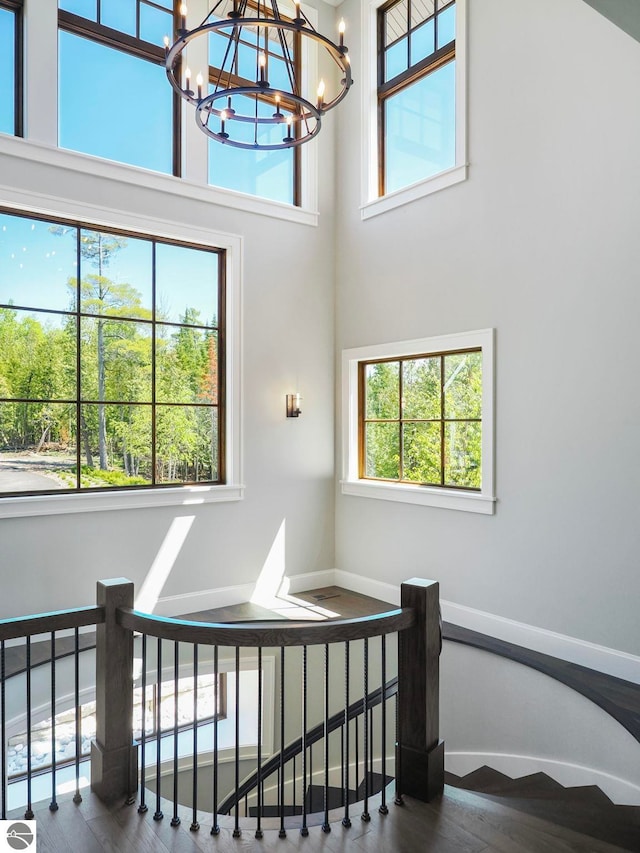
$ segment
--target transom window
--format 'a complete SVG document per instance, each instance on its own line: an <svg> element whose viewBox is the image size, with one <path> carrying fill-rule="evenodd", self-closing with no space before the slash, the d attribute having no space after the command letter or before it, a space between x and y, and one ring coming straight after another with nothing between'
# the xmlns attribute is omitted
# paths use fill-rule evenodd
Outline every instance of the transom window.
<svg viewBox="0 0 640 853"><path fill-rule="evenodd" d="M167 0L59 0L59 146L77 151L174 175L180 175L179 143L179 100L168 84L164 67L165 55L163 44L164 35L173 31L173 1ZM123 93L140 93L144 98L120 97Z"/></svg>
<svg viewBox="0 0 640 853"><path fill-rule="evenodd" d="M22 130L22 0L0 0L0 132L13 135L21 135Z"/></svg>
<svg viewBox="0 0 640 853"><path fill-rule="evenodd" d="M224 251L121 232L105 231L83 223L48 220L0 211L0 494L136 488L176 484L224 482Z"/></svg>
<svg viewBox="0 0 640 853"><path fill-rule="evenodd" d="M300 147L278 150L254 151L234 148L209 139L209 183L282 202L300 205ZM228 58L232 60L234 85L251 84L257 79L259 71L256 65L256 30L244 27L238 39L236 51L229 31L220 30L209 35L209 75L210 93L221 86L221 66L229 67ZM288 63L296 66L296 77L300 79L300 36L290 32L281 35L275 28L267 32L269 38L261 40L260 46L266 58L266 75L272 88L282 87L285 91L289 88ZM282 142L282 125L264 125L259 129L263 135L258 139L253 139L254 125L247 123L247 135L242 141L266 144ZM270 118L278 107L285 117L295 109L295 105L282 102L277 106L272 96L265 96L256 106ZM224 19L234 6L233 0L225 0L210 20ZM246 98L248 106L236 105L239 111L250 111L255 108L254 98ZM234 50L234 55L227 56L229 50Z"/></svg>
<svg viewBox="0 0 640 853"><path fill-rule="evenodd" d="M479 350L441 353L416 357L361 363L361 410L360 477L457 488L479 489L482 481L481 459L482 413L482 356Z"/></svg>
<svg viewBox="0 0 640 853"><path fill-rule="evenodd" d="M456 166L456 129L455 124L456 76L456 3L452 0L393 0L378 9L378 71L379 195L385 195Z"/></svg>

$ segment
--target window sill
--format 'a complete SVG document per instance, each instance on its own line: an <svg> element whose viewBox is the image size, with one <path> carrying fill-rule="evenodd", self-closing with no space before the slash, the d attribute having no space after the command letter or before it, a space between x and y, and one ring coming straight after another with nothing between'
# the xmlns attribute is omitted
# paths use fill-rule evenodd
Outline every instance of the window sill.
<svg viewBox="0 0 640 853"><path fill-rule="evenodd" d="M361 220L366 220L414 201L468 179L468 165L457 166L394 192L365 203L361 207Z"/></svg>
<svg viewBox="0 0 640 853"><path fill-rule="evenodd" d="M53 146L27 139L0 134L0 155L35 163L49 165L61 169L131 185L198 201L202 201L255 214L284 220L300 224L317 226L319 217L316 211L212 186L196 183L177 177ZM10 186L2 186L4 203L12 203ZM74 216L80 216L81 205L73 204ZM6 174L11 174L11 170L7 167Z"/></svg>
<svg viewBox="0 0 640 853"><path fill-rule="evenodd" d="M341 485L342 494L370 498L422 505L490 515L494 514L496 498L491 496L475 492L466 492L458 490L432 488L425 486L377 482L366 480L342 480Z"/></svg>
<svg viewBox="0 0 640 853"><path fill-rule="evenodd" d="M141 508L173 506L193 506L209 503L238 501L243 499L244 485L207 486L186 486L162 489L145 489L126 491L79 493L48 495L28 495L0 499L0 518L7 518L114 510L128 510Z"/></svg>

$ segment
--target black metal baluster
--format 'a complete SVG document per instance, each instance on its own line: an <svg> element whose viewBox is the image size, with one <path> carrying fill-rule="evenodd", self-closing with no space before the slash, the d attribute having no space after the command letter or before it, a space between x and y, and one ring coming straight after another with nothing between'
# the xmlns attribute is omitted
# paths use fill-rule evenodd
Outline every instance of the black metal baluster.
<svg viewBox="0 0 640 853"><path fill-rule="evenodd" d="M279 809L280 822L279 837L282 838L286 837L286 831L284 825L284 758L285 736L285 648L283 645L280 650L281 654L280 671L280 762L278 803Z"/></svg>
<svg viewBox="0 0 640 853"><path fill-rule="evenodd" d="M174 714L173 737L173 813L170 825L174 827L179 825L181 821L178 812L178 727L179 705L179 644L177 640L174 643Z"/></svg>
<svg viewBox="0 0 640 853"><path fill-rule="evenodd" d="M1 793L1 819L6 821L7 803L7 795L6 786L7 772L6 739L6 704L5 681L6 673L5 662L5 640L0 641L0 733L1 771L2 775L1 784L2 788Z"/></svg>
<svg viewBox="0 0 640 853"><path fill-rule="evenodd" d="M256 839L260 839L264 836L261 825L262 815L262 799L261 795L262 781L262 720L263 708L262 661L262 648L258 647L258 709L257 732L257 825L255 835Z"/></svg>
<svg viewBox="0 0 640 853"><path fill-rule="evenodd" d="M345 812L342 822L343 826L347 828L351 826L351 822L349 814L349 766L350 758L349 725L350 671L350 649L349 640L345 644L345 706L343 730L343 761L342 761L344 781L343 787L344 791L344 800Z"/></svg>
<svg viewBox="0 0 640 853"><path fill-rule="evenodd" d="M386 804L386 729L387 723L386 706L387 702L386 697L386 635L381 635L381 688L382 692L381 697L381 773L382 779L381 802L379 809L380 814L384 815L388 814L388 808Z"/></svg>
<svg viewBox="0 0 640 853"><path fill-rule="evenodd" d="M161 809L161 712L162 690L162 640L158 637L157 644L157 653L156 674L155 719L156 751L156 810L153 816L154 821L158 821L163 819L163 813Z"/></svg>
<svg viewBox="0 0 640 853"><path fill-rule="evenodd" d="M146 706L147 652L147 634L142 634L141 689L141 757L140 780L140 802L137 811L141 814L147 813L148 808L145 801L146 793Z"/></svg>
<svg viewBox="0 0 640 853"><path fill-rule="evenodd" d="M56 756L56 679L55 672L56 650L56 641L55 632L51 632L50 638L51 650L51 668L50 672L51 680L51 752L52 759L51 768L52 798L49 807L50 811L54 812L58 810L58 805L56 795L56 771L57 767Z"/></svg>
<svg viewBox="0 0 640 853"><path fill-rule="evenodd" d="M307 798L306 794L307 782L307 688L308 666L308 650L306 644L303 648L303 666L302 689L302 751L302 805L303 809L301 833L302 836L308 836L307 817Z"/></svg>
<svg viewBox="0 0 640 853"><path fill-rule="evenodd" d="M235 659L235 790L238 791L240 780L239 757L240 721L240 692L239 688L240 678L240 648L236 646ZM241 833L239 825L239 810L240 806L239 799L236 799L235 808L235 821L233 833L234 838L240 837Z"/></svg>
<svg viewBox="0 0 640 853"><path fill-rule="evenodd" d="M359 776L359 716L355 716L355 721L354 719L355 727L355 787L356 793L359 788L359 784L358 780Z"/></svg>
<svg viewBox="0 0 640 853"><path fill-rule="evenodd" d="M296 759L294 753L292 760L292 791L293 795L292 810L292 814L296 814Z"/></svg>
<svg viewBox="0 0 640 853"><path fill-rule="evenodd" d="M26 722L27 726L27 805L25 813L25 819L32 820L34 816L32 808L32 794L31 790L32 778L32 758L31 754L32 742L31 719L31 707L32 701L31 692L31 637L27 635L26 640L26 710L27 718Z"/></svg>
<svg viewBox="0 0 640 853"><path fill-rule="evenodd" d="M369 736L369 715L368 678L369 655L368 644L368 639L364 638L364 664L363 668L364 678L363 719L363 749L364 771L364 795L363 812L360 818L366 822L370 821L370 815L368 810L369 790L368 756Z"/></svg>
<svg viewBox="0 0 640 853"><path fill-rule="evenodd" d="M214 836L219 834L220 830L218 823L218 731L219 709L219 671L218 646L214 646L214 653L214 725L213 764L213 819L211 833Z"/></svg>
<svg viewBox="0 0 640 853"><path fill-rule="evenodd" d="M75 711L75 775L76 789L73 797L73 801L76 805L82 802L82 797L80 793L80 768L81 746L81 732L82 714L80 702L79 687L80 680L79 675L79 629L77 626L74 631L74 674L75 684L74 689Z"/></svg>
<svg viewBox="0 0 640 853"><path fill-rule="evenodd" d="M369 792L371 796L374 791L374 741L375 737L374 732L374 709L372 706L369 710L369 775L370 781Z"/></svg>
<svg viewBox="0 0 640 853"><path fill-rule="evenodd" d="M199 829L199 824L197 820L198 778L198 645L194 643L193 650L193 774L192 800L193 804L192 811L192 822L190 826L190 831L194 832Z"/></svg>
<svg viewBox="0 0 640 853"><path fill-rule="evenodd" d="M325 644L324 663L324 782L323 797L324 817L322 827L323 832L327 833L331 832L331 828L328 815L329 811L329 806L328 802L329 798L329 644Z"/></svg>
<svg viewBox="0 0 640 853"><path fill-rule="evenodd" d="M396 734L395 739L395 795L394 804L400 806L404 805L401 789L401 762L400 739L399 702L399 694L396 692L395 703L395 730Z"/></svg>

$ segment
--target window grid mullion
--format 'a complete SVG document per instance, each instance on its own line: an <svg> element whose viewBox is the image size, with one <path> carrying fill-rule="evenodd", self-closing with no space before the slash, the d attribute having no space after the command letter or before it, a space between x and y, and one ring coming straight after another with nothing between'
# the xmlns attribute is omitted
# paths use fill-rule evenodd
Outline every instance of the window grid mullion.
<svg viewBox="0 0 640 853"><path fill-rule="evenodd" d="M157 474L156 443L156 410L157 399L156 376L157 327L156 322L156 309L157 305L156 290L156 276L157 270L156 263L157 245L155 241L152 244L152 351L151 356L152 374L151 378L152 382L151 394L152 398L151 417L151 481L153 485L157 484L156 480Z"/></svg>
<svg viewBox="0 0 640 853"><path fill-rule="evenodd" d="M400 360L398 369L399 379L399 441L400 445L399 468L399 479L404 480L404 403L403 399L404 389L404 360Z"/></svg>
<svg viewBox="0 0 640 853"><path fill-rule="evenodd" d="M440 410L441 415L440 436L440 449L441 485L445 486L445 432L444 428L445 414L445 393L444 389L445 383L445 355L440 355Z"/></svg>
<svg viewBox="0 0 640 853"><path fill-rule="evenodd" d="M82 445L84 437L84 432L83 428L84 418L82 407L82 358L81 345L82 345L80 316L81 296L82 265L81 246L81 228L76 226L76 267L77 271L76 284L76 304L75 308L76 336L76 488L79 492L81 485L81 475Z"/></svg>

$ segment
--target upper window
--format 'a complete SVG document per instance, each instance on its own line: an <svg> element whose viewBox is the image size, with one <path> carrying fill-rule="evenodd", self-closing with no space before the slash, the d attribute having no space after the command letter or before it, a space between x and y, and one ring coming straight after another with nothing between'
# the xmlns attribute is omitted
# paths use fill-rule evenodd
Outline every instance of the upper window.
<svg viewBox="0 0 640 853"><path fill-rule="evenodd" d="M456 10L454 0L393 0L379 9L378 82L380 150L380 196L397 190L455 166L455 30Z"/></svg>
<svg viewBox="0 0 640 853"><path fill-rule="evenodd" d="M300 147L275 150L258 150L239 149L209 139L209 183L276 201L300 205ZM228 52L233 49L232 63L236 83L253 84L256 76L256 34L245 28L239 35L236 48L227 30L219 30L209 35L209 92L225 86L220 70L223 65L228 66ZM266 69L270 85L275 88L281 85L284 91L290 86L287 64L291 59L296 69L296 76L300 78L300 36L290 32L283 35L274 28L269 31L265 44ZM238 103L237 109L241 112L257 108L270 118L278 108L286 117L296 106L284 103L276 104L273 97L267 96L258 101L245 97L248 107ZM267 144L282 142L282 125L267 125L259 126L262 137L254 139L255 126L247 122L244 142ZM225 0L217 8L212 20L225 18L234 6L234 0ZM248 2L248 8L255 4ZM260 14L267 14L263 8Z"/></svg>
<svg viewBox="0 0 640 853"><path fill-rule="evenodd" d="M224 252L126 233L106 231L82 224L39 219L0 211L0 491L3 495L202 483L224 483Z"/></svg>
<svg viewBox="0 0 640 853"><path fill-rule="evenodd" d="M21 91L22 69L22 31L21 16L22 4L21 0L0 0L0 132L13 135L20 135L22 131L22 96Z"/></svg>
<svg viewBox="0 0 640 853"><path fill-rule="evenodd" d="M493 512L493 333L488 330L350 350L344 353L345 455L344 493L483 512Z"/></svg>
<svg viewBox="0 0 640 853"><path fill-rule="evenodd" d="M59 146L77 151L170 174L179 174L179 112L176 98L166 80L163 36L173 30L172 0L81 0L59 0ZM123 92L143 93L143 99L121 96Z"/></svg>
<svg viewBox="0 0 640 853"><path fill-rule="evenodd" d="M466 43L466 0L394 0L381 4L379 0L370 0L368 33L365 26L365 85L363 89L364 128L363 197L362 215L365 219L466 179L466 76L465 65Z"/></svg>

